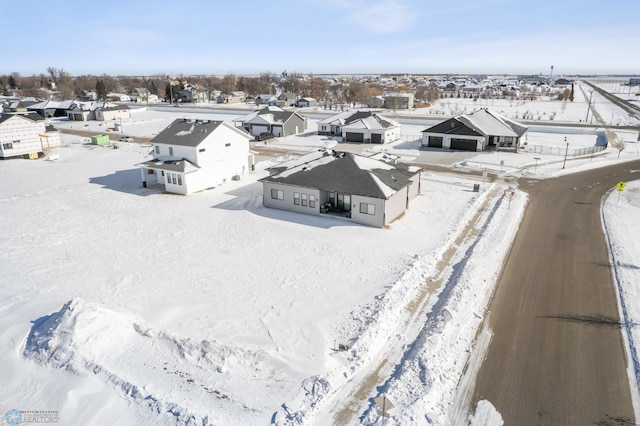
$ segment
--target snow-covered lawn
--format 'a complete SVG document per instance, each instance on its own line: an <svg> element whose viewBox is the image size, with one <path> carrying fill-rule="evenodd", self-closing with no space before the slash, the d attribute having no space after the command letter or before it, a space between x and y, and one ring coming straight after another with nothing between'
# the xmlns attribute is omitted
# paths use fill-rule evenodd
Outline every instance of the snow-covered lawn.
<svg viewBox="0 0 640 426"><path fill-rule="evenodd" d="M349 394L377 367L382 374L361 405L355 408L363 425L379 422L377 407L366 400L385 393L397 408L391 413L396 424L423 423L446 424L463 416L450 405L469 353L474 349L476 333L501 264L484 259L501 259L507 251L527 202L524 194L503 181L488 184L483 177L423 173L421 193L404 216L384 230L355 225L341 218L319 217L263 208L260 179L269 163L263 162L249 178L186 197L164 194L155 188L142 188L140 172L134 165L147 159L149 147L121 142L117 150L83 144L83 138L64 135L58 161L7 161L0 163L0 203L5 220L0 228L0 378L0 401L5 409L58 411L61 424L294 424L301 423L330 424L349 407L343 406ZM485 170L497 175L546 178L639 157L636 131L618 131L617 136L626 142L624 151L611 148L592 156L572 157L531 152L474 154L452 167ZM617 202L610 196L604 211L623 283L638 282L632 256L637 233L627 232L638 215L637 184L630 184ZM147 108L134 112L131 120L123 121L123 134L152 138L177 116L231 121L244 113L233 111ZM594 145L597 135L577 129L530 130L527 144L555 147ZM321 147L354 148L314 134L316 118L310 118L308 133L271 141L268 147L296 153ZM366 152L385 151L407 161L430 163L429 152L419 150L419 142L404 140L389 146L361 146ZM77 123L57 120L56 127L102 132L99 122ZM488 404L476 412L474 421L484 418L500 419ZM408 123L402 134L415 135L428 126ZM627 307L640 304L634 293L629 293ZM638 322L630 308L628 323Z"/></svg>

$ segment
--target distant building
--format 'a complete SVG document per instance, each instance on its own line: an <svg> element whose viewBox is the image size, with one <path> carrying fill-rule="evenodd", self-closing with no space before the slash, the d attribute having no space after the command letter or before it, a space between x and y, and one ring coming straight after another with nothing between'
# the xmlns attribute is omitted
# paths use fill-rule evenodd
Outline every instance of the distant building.
<svg viewBox="0 0 640 426"><path fill-rule="evenodd" d="M377 113L368 111L346 111L327 118L318 122L318 135L341 135L344 142L350 142L373 143L382 144L394 142L400 138L401 125L397 122Z"/></svg>
<svg viewBox="0 0 640 426"><path fill-rule="evenodd" d="M285 111L278 107L274 106L268 106L234 120L235 126L244 128L250 135L258 136L262 133L270 133L276 137L284 137L304 132L307 127L307 119L298 113L291 111Z"/></svg>

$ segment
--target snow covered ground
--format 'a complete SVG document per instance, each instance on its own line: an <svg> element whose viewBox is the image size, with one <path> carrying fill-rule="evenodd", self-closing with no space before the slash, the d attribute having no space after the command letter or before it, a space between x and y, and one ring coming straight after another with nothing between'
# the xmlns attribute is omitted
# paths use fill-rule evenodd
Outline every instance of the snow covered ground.
<svg viewBox="0 0 640 426"><path fill-rule="evenodd" d="M482 177L424 173L421 193L404 216L386 229L365 228L337 218L309 216L262 208L260 176L266 176L264 161L249 178L186 197L163 194L151 188L142 188L136 164L148 158L148 147L122 142L117 150L86 145L80 137L64 136L57 161L7 161L0 163L0 205L6 219L0 227L0 265L4 265L0 288L0 409L57 411L61 424L331 424L352 410L361 424L376 424L381 417L372 399L385 394L394 405L388 424L449 424L467 416L450 405L470 351L482 349L482 337L474 340L501 264L483 260L503 258L516 231L526 204L526 196L503 179L488 184ZM523 151L519 153L473 153L453 168L484 170L503 176L549 177L639 157L636 131L617 131L617 137L626 142L624 151L611 148L592 156L572 157ZM638 184L634 181L620 194L610 196L603 209L629 325L637 321L639 299L628 284L638 279L633 256L638 227L629 225L638 215ZM141 110L122 126L126 135L151 138L177 116L232 120L243 113L165 108ZM571 146L593 146L598 136L578 129L553 131L531 130L527 144L566 148L565 136ZM315 135L312 118L306 135L278 139L268 146L288 153L336 145L336 140ZM384 147L364 147L370 152L383 149L408 161L429 161L429 152L419 151L417 142L408 140ZM473 416L473 424L500 423L500 414L483 402ZM369 378L374 384L358 405L351 407L348 395ZM99 132L101 123L59 122L55 125ZM415 135L428 126L408 124L402 134ZM633 343L640 338L629 331Z"/></svg>

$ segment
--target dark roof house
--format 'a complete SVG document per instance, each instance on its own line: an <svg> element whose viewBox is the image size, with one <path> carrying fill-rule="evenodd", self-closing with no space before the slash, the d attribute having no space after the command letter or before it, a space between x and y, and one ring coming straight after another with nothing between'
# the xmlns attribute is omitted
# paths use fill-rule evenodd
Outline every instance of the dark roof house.
<svg viewBox="0 0 640 426"><path fill-rule="evenodd" d="M263 199L264 206L315 215L328 214L336 214L362 224L382 227L387 225L405 211L410 200L419 194L420 186L420 177L421 169L403 164L393 164L375 159L349 153L320 150L271 168L272 175L261 179L264 188Z"/></svg>

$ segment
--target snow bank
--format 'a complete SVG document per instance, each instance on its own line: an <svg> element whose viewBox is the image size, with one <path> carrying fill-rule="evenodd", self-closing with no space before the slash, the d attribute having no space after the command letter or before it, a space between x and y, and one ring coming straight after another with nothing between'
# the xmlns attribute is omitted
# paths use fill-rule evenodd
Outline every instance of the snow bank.
<svg viewBox="0 0 640 426"><path fill-rule="evenodd" d="M629 354L628 374L630 382L635 412L640 414L640 358L638 353L640 346L640 330L637 326L640 322L640 290L637 285L640 281L640 263L637 255L640 251L640 229L635 222L640 216L640 179L632 182L627 182L623 191L617 191L614 187L604 198L601 211L603 226L609 245L609 249L618 296L622 320L623 334Z"/></svg>
<svg viewBox="0 0 640 426"><path fill-rule="evenodd" d="M261 359L263 354L247 349L230 348L215 341L197 341L177 337L151 327L134 314L116 311L77 298L68 302L57 312L35 321L25 345L24 356L42 365L69 370L79 376L96 375L115 386L125 398L148 409L154 423L191 424L230 423L242 410L245 420L247 408L253 404L255 386L248 386L250 382L276 380L279 373Z"/></svg>

